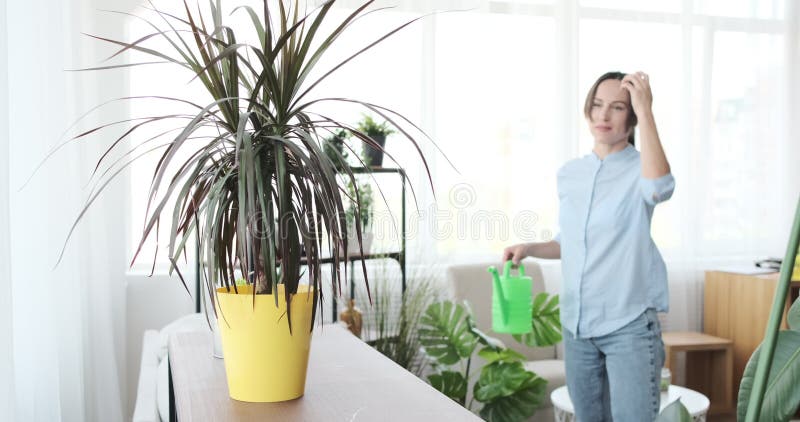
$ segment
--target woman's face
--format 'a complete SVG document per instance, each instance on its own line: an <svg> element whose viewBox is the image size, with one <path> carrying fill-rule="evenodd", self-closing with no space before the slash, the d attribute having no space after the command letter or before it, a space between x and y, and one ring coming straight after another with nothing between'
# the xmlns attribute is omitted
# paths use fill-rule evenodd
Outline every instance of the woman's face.
<svg viewBox="0 0 800 422"><path fill-rule="evenodd" d="M621 81L614 79L609 79L600 83L596 91L590 111L589 122L590 130L596 142L611 145L621 142L626 142L629 135L629 130L626 123L630 112L630 99L628 91L620 88Z"/></svg>

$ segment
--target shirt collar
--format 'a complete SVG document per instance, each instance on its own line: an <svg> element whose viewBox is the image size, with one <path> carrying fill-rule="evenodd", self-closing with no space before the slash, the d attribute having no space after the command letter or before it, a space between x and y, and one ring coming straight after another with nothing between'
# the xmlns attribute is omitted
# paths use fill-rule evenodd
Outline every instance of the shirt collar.
<svg viewBox="0 0 800 422"><path fill-rule="evenodd" d="M636 150L634 146L629 143L627 143L626 147L622 150L612 153L606 156L602 161L593 150L588 156L591 160L595 162L605 162L609 163L616 162L622 162L627 160L632 157L636 154Z"/></svg>

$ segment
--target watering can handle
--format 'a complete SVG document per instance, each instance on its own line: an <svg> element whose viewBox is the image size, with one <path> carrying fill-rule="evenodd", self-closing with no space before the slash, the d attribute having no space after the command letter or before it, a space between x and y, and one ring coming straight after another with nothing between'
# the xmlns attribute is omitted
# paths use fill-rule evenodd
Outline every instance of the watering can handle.
<svg viewBox="0 0 800 422"><path fill-rule="evenodd" d="M504 272L503 276L505 277L509 277L511 276L510 271L514 266L513 261L509 260L505 262L504 268ZM524 268L522 264L517 265L519 272L519 276L524 276Z"/></svg>

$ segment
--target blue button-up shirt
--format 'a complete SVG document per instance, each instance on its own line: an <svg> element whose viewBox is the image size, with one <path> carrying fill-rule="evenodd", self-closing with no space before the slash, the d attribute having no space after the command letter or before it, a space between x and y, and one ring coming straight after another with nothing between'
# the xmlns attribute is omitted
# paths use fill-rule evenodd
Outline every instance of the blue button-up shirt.
<svg viewBox="0 0 800 422"><path fill-rule="evenodd" d="M559 170L557 179L560 204L559 222L560 232L554 239L560 243L563 275L560 303L562 326L580 338L596 337L608 334L628 324L648 308L654 308L661 313L669 310L666 266L650 234L650 225L655 205L670 198L675 184L673 176L668 174L656 179L642 177L640 153L630 144L625 149L608 155L603 161L594 152L581 158L569 161Z"/></svg>

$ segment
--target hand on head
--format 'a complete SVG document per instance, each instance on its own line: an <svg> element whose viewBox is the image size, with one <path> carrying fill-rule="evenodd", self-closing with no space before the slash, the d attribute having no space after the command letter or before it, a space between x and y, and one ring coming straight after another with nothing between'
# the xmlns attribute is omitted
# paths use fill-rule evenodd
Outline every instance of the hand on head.
<svg viewBox="0 0 800 422"><path fill-rule="evenodd" d="M639 71L634 73L628 74L623 78L619 89L625 89L629 92L631 99L631 104L634 112L638 117L649 111L652 105L652 94L648 75L643 72Z"/></svg>

